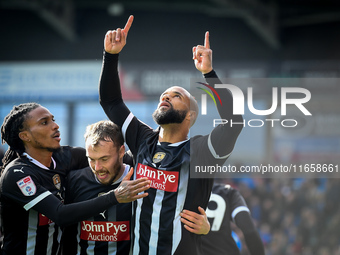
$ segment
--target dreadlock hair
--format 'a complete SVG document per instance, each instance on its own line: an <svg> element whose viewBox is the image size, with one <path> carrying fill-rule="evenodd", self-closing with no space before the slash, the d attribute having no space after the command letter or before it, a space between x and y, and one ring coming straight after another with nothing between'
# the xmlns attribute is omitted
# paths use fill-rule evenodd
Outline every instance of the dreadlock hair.
<svg viewBox="0 0 340 255"><path fill-rule="evenodd" d="M1 173L8 164L24 152L25 150L23 141L19 137L19 133L25 129L25 122L28 118L28 114L33 110L41 106L41 105L37 103L32 102L30 103L24 103L13 107L9 114L4 118L4 121L1 127L1 140L2 144L7 143L9 147L4 156L2 160L3 164Z"/></svg>

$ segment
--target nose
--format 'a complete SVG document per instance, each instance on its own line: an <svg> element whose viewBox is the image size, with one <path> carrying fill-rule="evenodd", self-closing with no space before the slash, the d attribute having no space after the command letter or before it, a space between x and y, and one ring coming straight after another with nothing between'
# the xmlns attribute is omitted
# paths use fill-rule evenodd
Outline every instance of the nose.
<svg viewBox="0 0 340 255"><path fill-rule="evenodd" d="M169 94L164 94L161 99L161 101L166 101L164 100L170 101L170 97Z"/></svg>
<svg viewBox="0 0 340 255"><path fill-rule="evenodd" d="M96 171L98 171L102 169L102 167L100 163L98 162L100 161L96 161L95 163L94 161L93 169Z"/></svg>
<svg viewBox="0 0 340 255"><path fill-rule="evenodd" d="M59 129L59 125L58 124L54 122L53 125L54 123L53 129L56 130L54 129Z"/></svg>

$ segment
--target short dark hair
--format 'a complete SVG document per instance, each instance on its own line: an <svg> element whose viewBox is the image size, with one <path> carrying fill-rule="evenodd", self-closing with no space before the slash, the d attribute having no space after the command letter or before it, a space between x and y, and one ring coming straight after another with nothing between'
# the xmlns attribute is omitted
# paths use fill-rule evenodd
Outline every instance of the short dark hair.
<svg viewBox="0 0 340 255"><path fill-rule="evenodd" d="M87 126L84 136L85 137L85 141L87 141L91 138L91 143L92 145L96 145L101 141L112 141L118 149L123 145L124 145L124 139L122 133L122 132L119 126L112 122L107 120L103 120Z"/></svg>

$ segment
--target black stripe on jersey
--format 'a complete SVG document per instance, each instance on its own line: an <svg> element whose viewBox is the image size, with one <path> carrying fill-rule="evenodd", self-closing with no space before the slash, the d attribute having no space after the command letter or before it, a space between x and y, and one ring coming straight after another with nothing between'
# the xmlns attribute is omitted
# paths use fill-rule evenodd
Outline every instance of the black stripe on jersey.
<svg viewBox="0 0 340 255"><path fill-rule="evenodd" d="M139 229L147 230L147 233L146 231L142 232L140 230L139 237L139 242L140 250L146 255L149 251L149 243L151 231L150 229L152 221L153 204L154 204L155 199L157 191L156 189L149 189L148 192L149 196L148 194L149 199L143 199L143 202L141 208L141 212L139 222L135 223L140 225Z"/></svg>
<svg viewBox="0 0 340 255"><path fill-rule="evenodd" d="M177 202L177 191L176 193L170 192L165 192L162 203L162 207L160 215L160 219L159 232L160 233L158 241L157 254L171 255L171 249L166 249L168 248L170 243L172 248L173 240L173 221L169 221L168 219L174 219L175 215L175 210L166 206L167 204L171 204L175 205ZM166 229L169 232L165 232Z"/></svg>
<svg viewBox="0 0 340 255"><path fill-rule="evenodd" d="M40 240L38 240L42 243L38 243L40 244L36 246L36 254L42 254L46 253L47 249L48 242L49 230L49 225L46 225L41 227L36 231L37 236L40 236Z"/></svg>

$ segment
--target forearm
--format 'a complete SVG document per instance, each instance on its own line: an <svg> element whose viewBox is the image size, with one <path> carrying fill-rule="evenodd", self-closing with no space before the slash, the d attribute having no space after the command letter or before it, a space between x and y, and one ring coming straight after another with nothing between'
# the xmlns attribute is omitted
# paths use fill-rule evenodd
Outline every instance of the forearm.
<svg viewBox="0 0 340 255"><path fill-rule="evenodd" d="M227 124L217 126L211 133L211 141L214 148L217 154L222 156L231 153L234 147L237 138L241 131L243 127L243 119L242 115L233 115L233 98L231 93L228 89L224 88L215 88L215 84L223 84L220 80L214 70L204 75L207 82L211 86L215 89L220 98L214 93L213 94L217 103L217 109L221 119Z"/></svg>
<svg viewBox="0 0 340 255"><path fill-rule="evenodd" d="M122 126L126 118L130 112L126 106L123 101L119 76L118 69L118 54L111 54L104 51L103 62L99 84L99 100L102 107L109 119L117 124L117 125Z"/></svg>
<svg viewBox="0 0 340 255"><path fill-rule="evenodd" d="M251 255L264 255L265 253L263 244L259 234L255 227L250 215L248 212L243 211L243 212L238 213L235 217L235 221L236 225L240 228L243 233L248 249Z"/></svg>
<svg viewBox="0 0 340 255"><path fill-rule="evenodd" d="M71 224L83 220L100 213L112 206L119 203L118 202L113 191L101 196L93 199L81 202L70 204L64 204L59 200L55 196L51 195L47 197L32 208L43 214L58 225L63 226Z"/></svg>
<svg viewBox="0 0 340 255"><path fill-rule="evenodd" d="M251 255L263 255L265 254L264 247L261 240L259 233L255 230L247 233L244 233L244 236L247 247Z"/></svg>
<svg viewBox="0 0 340 255"><path fill-rule="evenodd" d="M99 98L100 102L117 102L122 101L122 96L120 87L120 83L118 71L118 64L119 54L111 54L104 51L103 54L103 61L102 66L99 83Z"/></svg>

